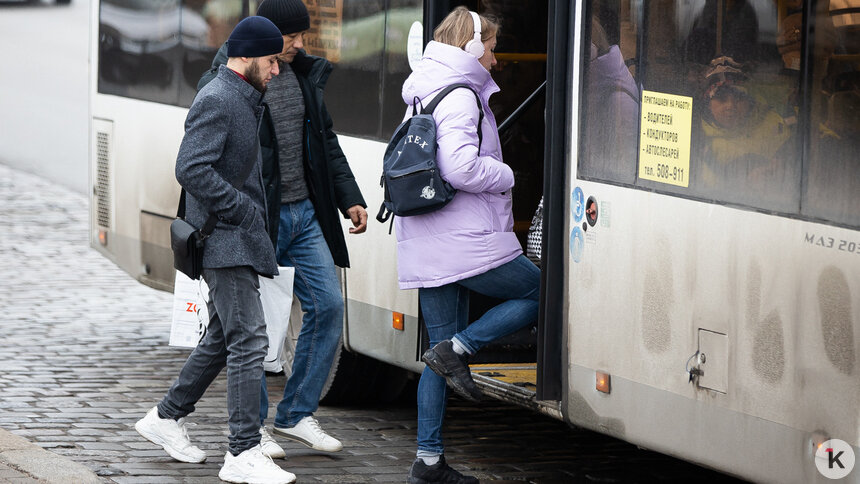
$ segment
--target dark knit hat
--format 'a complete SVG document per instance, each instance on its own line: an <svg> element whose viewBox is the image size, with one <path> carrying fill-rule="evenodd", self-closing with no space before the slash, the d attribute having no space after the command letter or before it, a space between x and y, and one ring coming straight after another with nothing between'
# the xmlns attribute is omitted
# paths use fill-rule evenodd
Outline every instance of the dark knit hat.
<svg viewBox="0 0 860 484"><path fill-rule="evenodd" d="M265 17L272 21L279 29L282 35L287 35L303 31L309 29L310 25L308 10L301 0L264 0L257 9L257 15Z"/></svg>
<svg viewBox="0 0 860 484"><path fill-rule="evenodd" d="M262 57L281 53L283 49L283 38L277 27L268 19L258 16L250 16L239 22L230 35L227 42L227 57Z"/></svg>

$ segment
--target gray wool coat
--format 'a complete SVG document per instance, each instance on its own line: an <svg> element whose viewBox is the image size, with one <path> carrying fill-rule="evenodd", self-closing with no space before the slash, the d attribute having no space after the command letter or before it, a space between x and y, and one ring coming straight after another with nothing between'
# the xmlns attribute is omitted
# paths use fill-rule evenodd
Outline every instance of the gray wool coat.
<svg viewBox="0 0 860 484"><path fill-rule="evenodd" d="M186 220L195 227L202 228L210 213L218 214L218 222L211 236L206 239L203 260L203 269L250 266L260 275L271 276L278 273L274 250L267 231L266 201L262 178L258 133L259 123L264 110L261 104L262 94L226 66L221 66L215 79L204 87L194 99L185 122L185 135L180 146L175 169L176 179L186 191ZM242 170L243 165L254 158L254 165L248 177L238 190L231 184Z"/></svg>

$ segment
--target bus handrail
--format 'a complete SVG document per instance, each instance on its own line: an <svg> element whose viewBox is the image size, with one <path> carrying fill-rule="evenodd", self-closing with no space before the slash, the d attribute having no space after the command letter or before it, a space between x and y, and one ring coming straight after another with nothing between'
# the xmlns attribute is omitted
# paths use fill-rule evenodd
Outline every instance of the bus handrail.
<svg viewBox="0 0 860 484"><path fill-rule="evenodd" d="M525 101L498 126L498 131L500 138L506 130L509 129L512 124L518 120L521 116L537 99L539 95L545 93L546 83L546 80L532 93L527 97Z"/></svg>

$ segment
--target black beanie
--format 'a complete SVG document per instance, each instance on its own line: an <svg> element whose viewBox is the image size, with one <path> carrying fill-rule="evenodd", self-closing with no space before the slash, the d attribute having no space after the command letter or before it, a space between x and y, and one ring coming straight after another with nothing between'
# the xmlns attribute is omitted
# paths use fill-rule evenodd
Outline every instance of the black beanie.
<svg viewBox="0 0 860 484"><path fill-rule="evenodd" d="M301 0L264 0L257 9L257 15L265 17L272 21L279 29L282 35L286 35L308 30L310 26L308 10Z"/></svg>
<svg viewBox="0 0 860 484"><path fill-rule="evenodd" d="M262 57L281 53L283 49L283 38L277 27L266 18L258 16L252 16L244 19L238 23L229 36L227 43L227 57Z"/></svg>

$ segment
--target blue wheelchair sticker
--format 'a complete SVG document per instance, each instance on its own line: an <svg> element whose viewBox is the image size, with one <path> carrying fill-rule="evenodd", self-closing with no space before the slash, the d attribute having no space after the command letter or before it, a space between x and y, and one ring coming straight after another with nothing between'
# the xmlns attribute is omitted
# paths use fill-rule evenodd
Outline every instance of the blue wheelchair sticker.
<svg viewBox="0 0 860 484"><path fill-rule="evenodd" d="M576 187L572 193L571 204L571 211L576 223L581 222L583 218L585 209L585 203L583 191L580 187Z"/></svg>
<svg viewBox="0 0 860 484"><path fill-rule="evenodd" d="M571 232L569 249L574 262L578 263L581 261L585 245L584 240L584 234L582 230L579 226L575 226Z"/></svg>

